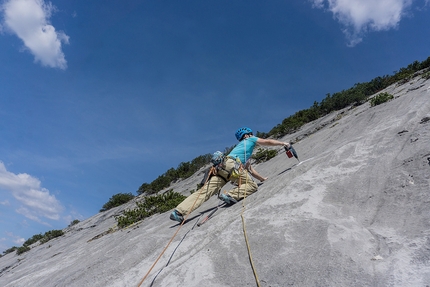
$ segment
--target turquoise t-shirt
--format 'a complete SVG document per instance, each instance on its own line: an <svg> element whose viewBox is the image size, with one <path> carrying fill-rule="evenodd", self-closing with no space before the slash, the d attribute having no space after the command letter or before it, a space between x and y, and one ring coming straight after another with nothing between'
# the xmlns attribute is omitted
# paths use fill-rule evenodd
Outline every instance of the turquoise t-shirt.
<svg viewBox="0 0 430 287"><path fill-rule="evenodd" d="M230 152L229 156L235 158L239 158L244 165L248 159L251 157L252 153L258 139L259 138L254 136L243 140L238 143L234 149Z"/></svg>

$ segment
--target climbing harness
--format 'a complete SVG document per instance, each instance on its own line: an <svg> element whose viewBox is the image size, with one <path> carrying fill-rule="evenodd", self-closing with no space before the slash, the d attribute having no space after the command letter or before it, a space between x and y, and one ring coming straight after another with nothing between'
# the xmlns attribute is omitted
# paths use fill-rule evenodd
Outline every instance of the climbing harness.
<svg viewBox="0 0 430 287"><path fill-rule="evenodd" d="M224 156L221 151L217 151L213 156L211 160L213 164L213 168L215 168L214 172L213 170L213 175L216 175L222 178L226 183L229 181L233 182L237 180L240 176L241 173L243 169L243 166L239 158L237 158L230 156ZM225 160L226 160L231 158L234 162L234 168L230 171L228 171L225 167ZM218 173L219 170L222 170L227 173L227 178Z"/></svg>

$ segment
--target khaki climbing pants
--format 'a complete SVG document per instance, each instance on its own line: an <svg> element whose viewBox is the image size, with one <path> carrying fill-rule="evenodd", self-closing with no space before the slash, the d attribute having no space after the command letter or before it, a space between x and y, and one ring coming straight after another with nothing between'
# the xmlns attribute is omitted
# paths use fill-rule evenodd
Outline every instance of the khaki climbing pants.
<svg viewBox="0 0 430 287"><path fill-rule="evenodd" d="M230 196L236 200L239 201L246 197L247 197L257 191L258 187L258 186L253 180L246 169L244 167L240 173L240 177L233 183L237 186L231 190L229 190L226 194Z"/></svg>
<svg viewBox="0 0 430 287"><path fill-rule="evenodd" d="M233 169L235 161L228 157L224 162L225 168L217 171L217 175L212 175L204 186L200 189L189 196L181 203L175 209L183 215L189 214L190 213L199 207L212 196L218 193L226 183L225 179L228 179L229 175ZM257 191L258 187L249 175L247 171L243 169L240 174L240 178L232 183L238 185L240 180L240 185L229 191L226 193L238 201L251 194Z"/></svg>

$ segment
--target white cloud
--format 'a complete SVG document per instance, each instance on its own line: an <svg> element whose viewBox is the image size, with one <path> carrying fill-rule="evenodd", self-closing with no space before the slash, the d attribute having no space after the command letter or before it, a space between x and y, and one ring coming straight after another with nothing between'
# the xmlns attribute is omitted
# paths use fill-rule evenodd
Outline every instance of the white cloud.
<svg viewBox="0 0 430 287"><path fill-rule="evenodd" d="M0 205L7 206L11 205L10 204L8 200L4 200L6 201L0 201Z"/></svg>
<svg viewBox="0 0 430 287"><path fill-rule="evenodd" d="M430 6L430 0L425 0L425 1L422 7L417 7L416 9L419 11L427 11L427 7Z"/></svg>
<svg viewBox="0 0 430 287"><path fill-rule="evenodd" d="M354 46L360 42L365 33L373 31L380 31L392 29L397 27L402 17L410 7L412 3L412 0L311 0L314 8L326 9L333 13L334 18L338 20L343 26L343 31L347 38L350 46Z"/></svg>
<svg viewBox="0 0 430 287"><path fill-rule="evenodd" d="M67 62L61 47L62 43L68 44L69 38L64 32L60 31L57 32L53 26L48 22L50 17L55 8L50 2L46 3L42 0L6 0L2 7L4 15L4 21L3 26L15 34L23 41L25 46L35 57L35 62L39 62L44 66L65 69L67 68Z"/></svg>
<svg viewBox="0 0 430 287"><path fill-rule="evenodd" d="M6 235L11 239L12 239L13 242L18 245L18 246L23 244L25 241L25 239L10 232L6 232Z"/></svg>
<svg viewBox="0 0 430 287"><path fill-rule="evenodd" d="M0 240L0 250L4 250L5 251L9 248L7 244L8 239L4 237L1 237Z"/></svg>
<svg viewBox="0 0 430 287"><path fill-rule="evenodd" d="M1 189L11 192L12 196L22 205L15 210L19 213L32 220L42 223L42 218L47 218L52 220L56 220L60 219L60 213L63 208L59 201L54 197L56 196L50 194L49 190L42 188L40 180L25 173L17 174L7 171L3 163L0 161L0 189Z"/></svg>
<svg viewBox="0 0 430 287"><path fill-rule="evenodd" d="M326 0L311 0L313 4L313 7L318 8L323 8L324 6L324 1Z"/></svg>

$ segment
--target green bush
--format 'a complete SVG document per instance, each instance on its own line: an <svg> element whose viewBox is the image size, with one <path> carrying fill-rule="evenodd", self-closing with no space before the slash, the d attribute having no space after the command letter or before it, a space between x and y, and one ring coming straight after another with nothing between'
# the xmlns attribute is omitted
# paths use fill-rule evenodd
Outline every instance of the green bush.
<svg viewBox="0 0 430 287"><path fill-rule="evenodd" d="M3 252L4 255L11 253L17 250L19 248L15 246L12 247L4 251Z"/></svg>
<svg viewBox="0 0 430 287"><path fill-rule="evenodd" d="M115 207L119 206L128 202L134 198L135 197L133 194L129 193L118 193L120 194L113 195L109 200L107 203L105 203L100 211L101 212L108 210Z"/></svg>
<svg viewBox="0 0 430 287"><path fill-rule="evenodd" d="M123 228L128 226L145 218L157 213L162 213L170 210L176 207L179 203L183 201L186 197L169 189L167 193L159 195L146 197L140 202L136 203L137 208L129 210L124 211L122 215L116 217L117 223L119 228Z"/></svg>
<svg viewBox="0 0 430 287"><path fill-rule="evenodd" d="M30 238L24 242L23 246L19 247L20 248L14 247L13 247L3 252L6 254L12 252L16 250L18 255L19 255L30 250L30 245L40 240L41 244L43 244L54 238L64 235L64 232L61 230L50 230L52 231L45 232L45 234L44 235L40 234L34 235Z"/></svg>
<svg viewBox="0 0 430 287"><path fill-rule="evenodd" d="M254 159L256 163L264 162L269 160L277 155L277 151L272 149L266 149L258 148L257 152L250 157Z"/></svg>
<svg viewBox="0 0 430 287"><path fill-rule="evenodd" d="M422 75L422 78L427 79L425 80L430 79L430 71L427 72Z"/></svg>
<svg viewBox="0 0 430 287"><path fill-rule="evenodd" d="M64 232L61 230L52 230L45 233L43 237L40 241L42 244L48 242L50 240L60 236L64 235Z"/></svg>
<svg viewBox="0 0 430 287"><path fill-rule="evenodd" d="M330 113L330 112L340 110L349 106L357 106L365 103L369 97L389 86L397 82L399 84L405 83L411 79L415 72L430 68L430 56L427 59L421 62L415 61L406 67L397 71L392 75L379 76L368 82L354 84L354 86L348 89L332 94L328 93L324 99L320 103L316 102L308 109L299 111L285 119L279 124L272 128L265 136L266 137L272 136L276 138L279 138L285 135L293 133L301 128L305 124ZM430 76L430 75L426 73L422 76L425 78Z"/></svg>
<svg viewBox="0 0 430 287"><path fill-rule="evenodd" d="M197 171L201 168L209 163L212 156L212 154L204 154L206 155L199 156L188 162L181 162L176 169L172 168L168 170L163 174L159 176L153 181L150 183L143 183L137 191L138 196L139 195L144 193L148 195L156 193L170 186L171 183L179 179L184 179L189 177L193 175Z"/></svg>
<svg viewBox="0 0 430 287"><path fill-rule="evenodd" d="M381 93L377 95L370 100L370 103L372 107L383 103L388 101L392 99L393 99L393 95L390 94L385 92L386 93Z"/></svg>
<svg viewBox="0 0 430 287"><path fill-rule="evenodd" d="M16 249L18 250L16 251L17 255L21 255L21 254L30 250L30 247L28 246L22 246Z"/></svg>
<svg viewBox="0 0 430 287"><path fill-rule="evenodd" d="M77 219L74 220L70 223L68 227L74 226L75 225L79 223L80 221Z"/></svg>
<svg viewBox="0 0 430 287"><path fill-rule="evenodd" d="M38 241L44 237L42 234L36 234L38 235L33 235L31 238L24 242L23 246L28 246Z"/></svg>

